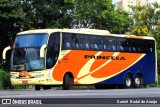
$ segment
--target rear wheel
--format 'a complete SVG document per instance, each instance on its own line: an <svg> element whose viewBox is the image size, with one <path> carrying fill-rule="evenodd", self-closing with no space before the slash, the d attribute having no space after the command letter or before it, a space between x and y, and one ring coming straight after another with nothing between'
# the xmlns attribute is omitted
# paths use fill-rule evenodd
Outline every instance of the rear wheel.
<svg viewBox="0 0 160 107"><path fill-rule="evenodd" d="M63 90L66 90L73 89L73 85L74 81L72 76L68 74L65 74L63 81Z"/></svg>
<svg viewBox="0 0 160 107"><path fill-rule="evenodd" d="M137 75L134 80L134 84L133 87L136 88L140 88L142 83L142 78L138 75Z"/></svg>
<svg viewBox="0 0 160 107"><path fill-rule="evenodd" d="M133 79L132 79L131 75L127 74L125 78L125 82L124 87L127 88L131 88L133 83Z"/></svg>

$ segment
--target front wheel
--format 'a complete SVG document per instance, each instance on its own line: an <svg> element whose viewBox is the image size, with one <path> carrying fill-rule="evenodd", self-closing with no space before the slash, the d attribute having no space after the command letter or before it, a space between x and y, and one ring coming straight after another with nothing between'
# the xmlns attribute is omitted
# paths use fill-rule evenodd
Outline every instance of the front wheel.
<svg viewBox="0 0 160 107"><path fill-rule="evenodd" d="M125 78L125 82L124 87L127 88L131 88L132 87L133 81L131 75L127 74Z"/></svg>
<svg viewBox="0 0 160 107"><path fill-rule="evenodd" d="M66 90L73 89L73 85L74 81L72 76L68 74L67 73L64 77L63 82L63 90Z"/></svg>
<svg viewBox="0 0 160 107"><path fill-rule="evenodd" d="M40 90L41 86L39 85L35 85L35 90L38 90L36 91Z"/></svg>

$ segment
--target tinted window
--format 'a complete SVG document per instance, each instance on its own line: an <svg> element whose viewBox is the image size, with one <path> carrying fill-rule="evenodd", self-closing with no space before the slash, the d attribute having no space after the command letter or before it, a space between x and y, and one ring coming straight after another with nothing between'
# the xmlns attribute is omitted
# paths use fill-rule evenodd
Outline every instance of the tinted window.
<svg viewBox="0 0 160 107"><path fill-rule="evenodd" d="M89 36L84 34L85 35L81 34L77 34L76 37L76 49L82 49L86 50L90 49L89 42Z"/></svg>
<svg viewBox="0 0 160 107"><path fill-rule="evenodd" d="M70 33L64 33L62 34L63 38L62 49L66 49L64 50L71 49L75 49L75 36Z"/></svg>
<svg viewBox="0 0 160 107"><path fill-rule="evenodd" d="M47 51L46 63L47 69L53 67L54 65L57 61L59 55L60 45L60 33L54 33L50 35L48 44Z"/></svg>
<svg viewBox="0 0 160 107"><path fill-rule="evenodd" d="M98 40L97 36L93 35L91 35L90 38L90 49L95 50L99 50L100 47L99 46Z"/></svg>
<svg viewBox="0 0 160 107"><path fill-rule="evenodd" d="M122 52L126 51L125 50L125 39L117 38L117 44L116 42L117 47L117 51Z"/></svg>
<svg viewBox="0 0 160 107"><path fill-rule="evenodd" d="M15 40L14 46L15 48L28 47L40 47L45 44L46 44L47 38L47 34L41 34L43 33L39 34L32 34L18 35Z"/></svg>

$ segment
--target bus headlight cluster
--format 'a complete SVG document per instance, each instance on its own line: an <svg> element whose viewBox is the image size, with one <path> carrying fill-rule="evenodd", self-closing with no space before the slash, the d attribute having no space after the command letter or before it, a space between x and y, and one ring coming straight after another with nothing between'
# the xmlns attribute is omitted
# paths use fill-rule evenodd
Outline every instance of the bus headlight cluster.
<svg viewBox="0 0 160 107"><path fill-rule="evenodd" d="M44 74L39 74L34 76L35 78L39 78L44 77Z"/></svg>

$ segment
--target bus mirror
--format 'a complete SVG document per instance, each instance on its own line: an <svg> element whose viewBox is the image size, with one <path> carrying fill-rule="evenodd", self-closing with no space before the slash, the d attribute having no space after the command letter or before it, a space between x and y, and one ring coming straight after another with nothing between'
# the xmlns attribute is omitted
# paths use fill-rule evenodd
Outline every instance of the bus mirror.
<svg viewBox="0 0 160 107"><path fill-rule="evenodd" d="M44 45L40 48L40 57L43 58L44 56L44 51L46 47L46 44Z"/></svg>
<svg viewBox="0 0 160 107"><path fill-rule="evenodd" d="M3 52L2 57L4 61L6 59L6 55L7 51L11 49L11 46L9 46L7 47L3 50Z"/></svg>

